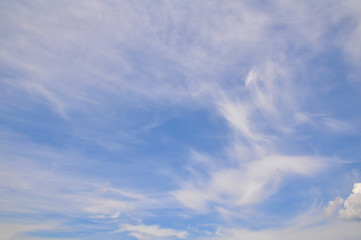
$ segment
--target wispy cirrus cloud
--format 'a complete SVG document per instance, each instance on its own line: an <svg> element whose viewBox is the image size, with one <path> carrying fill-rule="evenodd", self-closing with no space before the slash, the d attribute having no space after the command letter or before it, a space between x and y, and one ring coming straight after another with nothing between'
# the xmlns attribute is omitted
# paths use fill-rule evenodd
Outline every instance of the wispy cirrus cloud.
<svg viewBox="0 0 361 240"><path fill-rule="evenodd" d="M310 157L280 156L270 156L258 160L248 161L244 164L240 164L238 167L228 168L210 172L208 179L200 179L197 184L185 183L182 189L174 193L175 197L186 206L198 210L203 210L207 206L209 202L218 203L221 207L228 206L242 206L256 204L265 200L276 192L285 177L290 174L309 175L320 170L323 164L322 158Z"/></svg>
<svg viewBox="0 0 361 240"><path fill-rule="evenodd" d="M317 227L310 226L305 229L293 227L251 230L259 216L279 216L278 223L306 209L309 203L304 193L316 188L318 202L328 202L335 172L357 168L358 149L358 99L357 76L360 54L360 17L358 1L302 1L280 0L265 4L258 1L212 1L205 4L192 1L119 2L89 1L46 3L39 1L16 1L0 3L0 72L1 153L1 180L2 210L5 220L8 213L24 218L24 214L46 215L53 214L55 223L61 222L72 229L81 228L82 221L88 221L102 229L88 232L90 238L104 238L100 232L110 239L119 237L144 239L161 238L197 238L217 236L221 231L212 231L208 228L225 229L224 239L234 239L241 235L250 238L308 236L351 238L359 232L350 230L356 223L335 222ZM354 208L357 193L352 193L341 207L339 198L329 204L329 213L341 208L345 216ZM37 230L28 221L29 229L21 224L7 238L26 233ZM335 158L351 160L348 166L334 162ZM279 210L278 205L287 205L288 215ZM176 221L178 230L170 228L167 223ZM242 227L238 227L233 218L242 220ZM235 228L227 230L224 226L225 222ZM336 235L334 228L347 233ZM153 223L133 225L135 221ZM252 214L247 215L246 208L252 208Z"/></svg>

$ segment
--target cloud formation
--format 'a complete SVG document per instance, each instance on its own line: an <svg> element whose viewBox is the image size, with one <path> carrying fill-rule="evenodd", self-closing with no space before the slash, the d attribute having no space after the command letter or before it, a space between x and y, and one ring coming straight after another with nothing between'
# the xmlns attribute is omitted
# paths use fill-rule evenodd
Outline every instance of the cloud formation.
<svg viewBox="0 0 361 240"><path fill-rule="evenodd" d="M170 237L175 237L180 238L182 239L187 237L187 232L185 231L178 231L173 229L165 228L160 228L159 226L155 225L136 225L124 224L120 226L122 227L117 231L124 232L128 232L130 236L136 237L136 238L141 240L152 239L156 238L159 239L167 239Z"/></svg>
<svg viewBox="0 0 361 240"><path fill-rule="evenodd" d="M344 208L343 208L339 210L339 214L340 218L350 220L360 220L361 218L361 183L355 183L352 192L344 202Z"/></svg>
<svg viewBox="0 0 361 240"><path fill-rule="evenodd" d="M328 0L312 1L278 0L270 2L242 0L197 2L193 1L67 1L52 2L15 0L0 2L0 206L0 219L11 224L0 224L1 230L7 230L5 239L59 238L84 239L169 239L178 238L201 239L297 239L318 237L322 239L351 239L360 234L357 222L360 218L360 186L356 183L350 196L329 201L337 187L361 181L347 178L348 173L359 169L360 144L359 135L361 32L360 3L356 0ZM311 207L316 208L314 217L307 219L316 225L289 221L300 216ZM329 202L324 210L327 220L322 213L323 202ZM41 226L35 227L29 215Z"/></svg>
<svg viewBox="0 0 361 240"><path fill-rule="evenodd" d="M252 161L233 168L223 169L215 171L210 171L208 179L198 179L197 184L185 183L182 189L174 192L175 197L183 204L187 207L204 212L208 202L218 203L222 206L241 206L259 203L265 200L276 192L285 177L292 174L306 175L310 175L320 170L323 165L323 159L312 157L280 156L271 156L261 159Z"/></svg>
<svg viewBox="0 0 361 240"><path fill-rule="evenodd" d="M328 206L325 208L325 212L326 216L330 216L336 213L337 211L337 214L340 219L347 220L360 220L361 218L361 183L355 183L351 194L344 201L342 197L337 197L334 201L330 201Z"/></svg>

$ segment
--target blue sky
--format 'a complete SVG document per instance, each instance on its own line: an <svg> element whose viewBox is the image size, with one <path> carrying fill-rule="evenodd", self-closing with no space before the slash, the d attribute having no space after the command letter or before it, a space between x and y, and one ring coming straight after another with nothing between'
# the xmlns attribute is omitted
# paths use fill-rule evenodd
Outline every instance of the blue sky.
<svg viewBox="0 0 361 240"><path fill-rule="evenodd" d="M361 237L361 128L361 5L358 0L296 1L291 0L263 1L66 1L0 1L0 235L3 240L32 239L111 239L148 240L187 239L236 240L302 239L352 240Z"/></svg>

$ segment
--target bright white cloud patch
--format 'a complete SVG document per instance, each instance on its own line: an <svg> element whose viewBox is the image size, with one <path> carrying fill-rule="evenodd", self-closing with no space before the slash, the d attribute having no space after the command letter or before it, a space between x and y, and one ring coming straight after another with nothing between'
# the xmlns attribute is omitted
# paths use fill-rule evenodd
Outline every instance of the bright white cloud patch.
<svg viewBox="0 0 361 240"><path fill-rule="evenodd" d="M344 202L344 208L343 208L339 210L339 216L341 219L352 220L360 220L361 218L361 183L355 183L352 192Z"/></svg>
<svg viewBox="0 0 361 240"><path fill-rule="evenodd" d="M331 216L335 214L341 219L346 220L360 220L361 218L361 183L355 183L352 192L345 200L341 197L337 197L334 201L329 201L329 202L328 206L324 208L325 214L327 216Z"/></svg>
<svg viewBox="0 0 361 240"><path fill-rule="evenodd" d="M130 233L128 234L141 240L154 239L160 239L174 237L179 238L186 238L187 236L187 232L185 231L178 231L173 229L165 228L160 228L159 226L155 225L137 225L123 224L120 229L119 231L122 232L128 232Z"/></svg>
<svg viewBox="0 0 361 240"><path fill-rule="evenodd" d="M328 206L324 208L325 215L328 217L330 217L336 213L342 206L342 205L344 202L343 198L339 197L338 197L333 201L329 201L329 202Z"/></svg>

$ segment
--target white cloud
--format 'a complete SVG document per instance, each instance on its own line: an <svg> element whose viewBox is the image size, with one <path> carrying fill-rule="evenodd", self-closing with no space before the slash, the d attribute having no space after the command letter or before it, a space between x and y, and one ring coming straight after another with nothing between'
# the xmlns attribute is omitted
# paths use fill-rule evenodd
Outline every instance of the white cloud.
<svg viewBox="0 0 361 240"><path fill-rule="evenodd" d="M173 237L182 238L186 238L188 233L185 231L180 231L172 229L166 228L160 228L159 226L155 225L138 225L122 224L120 229L117 231L122 232L129 232L129 235L141 240L166 238Z"/></svg>
<svg viewBox="0 0 361 240"><path fill-rule="evenodd" d="M292 73L293 68L281 58L277 61L266 60L254 65L245 77L244 86L235 90L224 92L216 97L215 101L220 113L228 122L236 134L247 140L252 148L269 149L281 136L292 134L297 126L301 121L306 122L306 114L301 114L302 110L298 101L305 97L302 90L298 86L295 81L296 80Z"/></svg>
<svg viewBox="0 0 361 240"><path fill-rule="evenodd" d="M324 208L324 212L327 217L329 217L335 214L341 207L344 201L343 198L339 197L338 197L333 201L329 201L329 202L328 206Z"/></svg>
<svg viewBox="0 0 361 240"><path fill-rule="evenodd" d="M241 206L258 203L263 201L274 194L278 190L283 178L290 174L307 175L311 175L321 169L323 165L323 158L304 156L270 156L260 159L241 164L238 168L227 168L209 172L209 179L205 179L198 185L187 183L179 190L174 193L175 197L183 204L187 207L204 212L208 202L218 203L222 206L230 207L233 206Z"/></svg>
<svg viewBox="0 0 361 240"><path fill-rule="evenodd" d="M344 202L344 208L340 209L339 212L339 216L341 219L350 220L360 220L361 218L361 183L355 183L352 192Z"/></svg>
<svg viewBox="0 0 361 240"><path fill-rule="evenodd" d="M206 211L207 209L207 202L212 199L212 197L207 191L203 191L193 186L188 187L190 188L184 188L178 191L174 192L174 195L178 201L182 203L185 207L193 209L197 211Z"/></svg>
<svg viewBox="0 0 361 240"><path fill-rule="evenodd" d="M266 117L270 117L274 119L280 119L280 110L289 110L290 108L286 106L292 106L295 98L296 98L295 93L291 90L292 78L288 72L287 67L284 63L282 67L280 62L275 62L269 61L261 66L252 68L247 77L246 84L245 83L246 88L249 92L255 106Z"/></svg>
<svg viewBox="0 0 361 240"><path fill-rule="evenodd" d="M354 183L354 186L351 194L344 201L344 199L340 197L335 197L337 198L333 201L329 201L329 202L328 206L324 208L325 215L329 217L335 215L339 217L339 219L352 221L353 220L360 220L361 218L361 183Z"/></svg>
<svg viewBox="0 0 361 240"><path fill-rule="evenodd" d="M89 197L89 199L85 199L81 200L83 207L82 209L88 213L93 214L98 217L111 218L118 218L120 214L121 213L130 210L130 204L126 203L126 202L113 199Z"/></svg>
<svg viewBox="0 0 361 240"><path fill-rule="evenodd" d="M294 127L293 119L297 124L313 122L297 100L306 101L307 95L302 87L313 82L305 76L302 83L296 83L294 74L305 71L303 60L313 59L326 44L324 35L334 23L348 16L357 16L359 8L358 1L340 1L302 2L281 0L258 9L249 1L228 1L224 3L213 2L205 4L188 1L172 1L149 4L127 1L109 3L95 0L50 4L11 2L1 5L0 20L7 23L1 27L0 47L4 50L0 53L0 63L10 69L11 80L0 83L23 92L16 97L11 88L2 99L2 108L12 110L14 102L22 107L24 100L12 101L17 98L29 97L25 93L32 95L30 104L47 101L51 109L71 121L73 131L98 144L105 145L109 151L124 146L102 130L109 122L116 123L118 132L131 135L128 130L121 128L128 122L139 121L142 117L127 116L126 108L145 110L151 107L164 109L170 106L205 107L213 117L215 107L232 128L232 157L212 162L205 162L203 156L196 156L200 165L207 165L206 174L199 174L195 181L183 183L179 189L172 192L178 201L188 208L207 211L210 201L227 209L261 202L276 193L287 175L310 175L321 169L323 160L319 157L286 155L279 149L288 149L287 143L282 146L278 145L279 133L291 133ZM134 211L140 206L154 204L140 194L108 187L99 192L95 191L92 176L77 177L59 173L57 166L38 166L37 153L17 158L17 153L11 153L9 159L15 159L16 165L2 160L1 187L14 190L9 192L1 207L9 211L28 211L73 213L95 217L118 218L123 212ZM358 22L345 41L341 38L340 46L353 62L360 63L360 23L358 15ZM166 237L173 232L175 236L185 236L170 229L164 229L157 226L140 226L122 225L135 237L146 238L155 234ZM340 211L340 217L347 219L359 219L358 193L353 193L345 202L345 208ZM323 124L333 131L344 131L350 129L347 123L327 117ZM51 159L54 165L80 157L71 155L61 157L50 154L40 159ZM336 209L341 199L337 199L329 204L325 211L330 214ZM15 152L25 152L24 145L17 145ZM251 234L256 239L259 234L245 231L244 235ZM226 75L230 72L237 72L237 77ZM229 167L231 159L237 167ZM163 201L158 199L157 206L162 205ZM68 165L73 168L77 160ZM97 123L88 125L89 120ZM63 195L64 188L68 194Z"/></svg>
<svg viewBox="0 0 361 240"><path fill-rule="evenodd" d="M261 140L261 136L260 136L255 133L254 124L252 124L252 120L250 118L252 109L245 103L240 102L242 101L237 101L233 102L228 100L219 104L220 108L220 112L222 113L224 117L235 129L239 131L247 138L252 141L253 140Z"/></svg>

